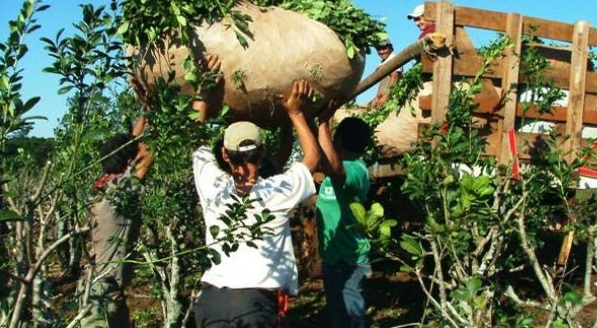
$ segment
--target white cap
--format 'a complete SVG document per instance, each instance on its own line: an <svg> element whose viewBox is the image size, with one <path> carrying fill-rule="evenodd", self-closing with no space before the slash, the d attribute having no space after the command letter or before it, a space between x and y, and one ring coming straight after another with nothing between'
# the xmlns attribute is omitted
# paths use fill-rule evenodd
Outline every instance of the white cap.
<svg viewBox="0 0 597 328"><path fill-rule="evenodd" d="M423 4L416 6L412 12L413 13L408 14L407 17L409 20L423 16L425 7L424 4Z"/></svg>
<svg viewBox="0 0 597 328"><path fill-rule="evenodd" d="M246 121L241 121L232 124L225 129L224 136L224 147L229 150L240 152L252 150L258 148L261 144L260 128L253 123Z"/></svg>

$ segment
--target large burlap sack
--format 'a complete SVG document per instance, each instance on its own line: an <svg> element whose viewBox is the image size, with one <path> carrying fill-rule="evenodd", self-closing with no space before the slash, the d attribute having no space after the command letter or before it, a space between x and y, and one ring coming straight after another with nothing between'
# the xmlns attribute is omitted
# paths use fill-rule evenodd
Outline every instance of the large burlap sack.
<svg viewBox="0 0 597 328"><path fill-rule="evenodd" d="M279 126L287 121L286 115L280 105L279 96L287 93L295 79L306 78L321 96L305 114L313 116L332 98L349 94L358 84L364 69L364 56L358 54L351 60L347 58L344 44L333 31L326 26L301 14L275 7L264 8L245 3L237 6L241 12L250 16L252 20L249 24L252 34L246 37L249 46L245 48L235 38L234 27L221 22L194 27L193 52L200 57L204 52L218 55L222 61L221 70L224 76L223 91L223 102L229 105L235 120L250 120L262 126ZM189 51L174 38L165 40L166 46L161 49L134 49L140 64L133 70L133 76L146 89L153 87L157 77L166 78L172 69L175 73L175 82L182 86L181 92L189 94L193 92L192 87L184 81L184 71L181 66L181 61Z"/></svg>
<svg viewBox="0 0 597 328"><path fill-rule="evenodd" d="M388 158L398 156L412 149L413 145L417 140L418 136L418 127L420 123L431 123L430 118L424 117L419 107L419 97L431 94L431 82L426 82L419 94L413 101L401 107L399 111L390 113L386 119L375 128L374 135L376 146L380 147L381 152L383 156ZM359 117L363 115L368 111L375 111L373 108L360 107L351 109L339 109L334 116L334 121L338 123L347 116L355 116Z"/></svg>

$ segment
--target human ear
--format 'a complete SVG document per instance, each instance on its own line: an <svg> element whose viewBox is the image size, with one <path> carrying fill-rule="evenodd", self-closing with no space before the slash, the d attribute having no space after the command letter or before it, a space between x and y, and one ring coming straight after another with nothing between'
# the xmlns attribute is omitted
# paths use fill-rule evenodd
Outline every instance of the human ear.
<svg viewBox="0 0 597 328"><path fill-rule="evenodd" d="M221 149L222 157L222 158L226 163L230 163L230 160L227 152L225 148L223 146Z"/></svg>

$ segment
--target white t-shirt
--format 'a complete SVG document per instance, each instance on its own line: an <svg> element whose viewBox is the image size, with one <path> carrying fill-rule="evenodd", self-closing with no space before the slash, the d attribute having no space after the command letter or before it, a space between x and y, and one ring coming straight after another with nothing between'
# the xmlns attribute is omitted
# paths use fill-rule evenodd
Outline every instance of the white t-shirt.
<svg viewBox="0 0 597 328"><path fill-rule="evenodd" d="M384 65L388 62L394 57L395 57L395 53L390 53L387 58L379 63L376 69ZM398 68L394 71L400 72L404 71L403 70L402 66Z"/></svg>
<svg viewBox="0 0 597 328"><path fill-rule="evenodd" d="M296 206L314 194L316 190L310 171L301 163L295 163L285 172L266 179L259 178L249 195L251 199L260 199L252 204L254 208L247 211L247 226L256 223L254 215L260 215L266 207L276 218L264 225L272 231L262 240L254 241L258 248L253 248L241 243L237 251L233 252L227 257L219 244L211 245L221 256L221 263L214 265L204 273L202 280L217 287L242 288L261 288L274 289L281 288L295 296L298 291L298 274L294 255L289 222L289 212ZM209 227L216 225L223 229L228 227L219 217L229 208L225 205L235 202L230 194L236 194L232 176L219 168L211 149L201 146L193 155L194 180L202 207L207 230L206 237L207 246L215 241L209 231Z"/></svg>

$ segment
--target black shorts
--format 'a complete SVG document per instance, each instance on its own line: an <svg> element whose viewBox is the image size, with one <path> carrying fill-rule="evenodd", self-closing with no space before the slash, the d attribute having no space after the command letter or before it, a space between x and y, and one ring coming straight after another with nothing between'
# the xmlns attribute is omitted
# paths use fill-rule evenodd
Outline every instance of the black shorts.
<svg viewBox="0 0 597 328"><path fill-rule="evenodd" d="M277 291L264 289L253 288L241 289L219 288L210 285L203 287L195 308L195 320L197 328L253 328L275 328L279 325Z"/></svg>

